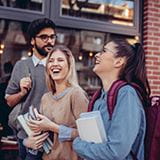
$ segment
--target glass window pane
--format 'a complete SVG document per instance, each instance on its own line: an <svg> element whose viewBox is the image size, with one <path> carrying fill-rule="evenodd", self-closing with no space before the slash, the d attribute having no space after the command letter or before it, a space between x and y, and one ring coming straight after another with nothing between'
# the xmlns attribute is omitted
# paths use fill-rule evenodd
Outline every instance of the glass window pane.
<svg viewBox="0 0 160 160"><path fill-rule="evenodd" d="M118 37L118 38L123 37L125 37L123 35L113 34L108 33L98 32L87 30L82 30L57 27L57 44L60 44L65 45L69 48L70 48L75 58L76 62L76 69L78 74L78 78L80 85L90 94L88 95L92 95L95 90L100 87L100 82L98 78L92 70L92 69L94 65L94 55L98 52L102 50L104 43L110 39ZM24 22L10 20L0 19L0 77L4 77L5 76L4 67L4 63L9 62L10 62L14 65L15 64L17 60L26 58L32 54L29 51L29 47L27 44L26 40L25 40L28 23ZM132 43L136 42L136 41L135 37L133 37L125 36Z"/></svg>
<svg viewBox="0 0 160 160"><path fill-rule="evenodd" d="M43 12L43 10L44 0L0 0L0 6L10 7L14 8L25 9L30 10Z"/></svg>
<svg viewBox="0 0 160 160"><path fill-rule="evenodd" d="M138 41L133 37L126 36L115 34L106 33L87 30L79 30L64 28L57 28L57 34L58 38L57 39L57 43L60 44L68 46L71 50L75 58L76 62L76 68L78 75L78 79L81 86L86 90L90 97L100 86L100 81L99 79L92 70L95 62L95 57L94 59L95 54L102 50L105 42L111 39L125 37L130 43L134 43Z"/></svg>
<svg viewBox="0 0 160 160"><path fill-rule="evenodd" d="M9 62L13 63L14 65L16 61L20 59L28 57L29 46L27 45L26 38L26 32L28 25L28 23L24 22L14 21L10 20L0 19L0 76L2 76L2 78L5 74L3 70L4 63Z"/></svg>
<svg viewBox="0 0 160 160"><path fill-rule="evenodd" d="M129 26L133 26L134 9L134 5L135 1L133 0L62 0L61 5L62 15L76 17L80 17L82 18L95 20L113 23L113 24L117 24Z"/></svg>

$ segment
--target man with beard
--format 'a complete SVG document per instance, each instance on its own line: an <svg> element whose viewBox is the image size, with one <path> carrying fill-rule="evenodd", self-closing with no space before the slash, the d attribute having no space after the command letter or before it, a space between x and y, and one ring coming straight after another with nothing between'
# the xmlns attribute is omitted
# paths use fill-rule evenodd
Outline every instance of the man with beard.
<svg viewBox="0 0 160 160"><path fill-rule="evenodd" d="M6 95L5 97L7 102L9 106L14 107L16 107L17 104L21 104L22 108L20 112L22 114L24 114L28 112L30 106L32 105L38 109L39 109L39 106L42 95L46 92L47 92L47 89L45 81L45 75L44 73L45 69L46 57L48 53L53 47L55 43L56 39L55 25L51 20L46 18L41 18L43 19L38 19L33 21L29 26L28 31L28 41L31 45L32 47L32 51L33 55L27 59L25 60L21 60L16 63L14 68L12 74L11 78L6 90ZM26 134L22 128L18 128L17 134L19 145L19 154L21 159L24 160L40 160L41 158L42 153L29 150L23 145L23 139L26 138ZM47 133L46 136L47 138Z"/></svg>

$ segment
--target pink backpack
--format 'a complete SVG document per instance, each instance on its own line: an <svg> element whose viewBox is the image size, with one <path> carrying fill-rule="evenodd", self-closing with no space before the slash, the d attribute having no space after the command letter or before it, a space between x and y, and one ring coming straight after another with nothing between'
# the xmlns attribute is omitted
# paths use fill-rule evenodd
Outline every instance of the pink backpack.
<svg viewBox="0 0 160 160"><path fill-rule="evenodd" d="M150 98L151 102L151 106L149 107L145 107L146 119L146 128L145 147L145 160L160 160L160 96L154 96ZM114 111L115 105L116 107L116 102L119 89L124 86L128 84L127 82L120 80L116 80L112 85L109 91L108 90L107 100L106 104L107 103L110 121L112 119L112 115ZM89 104L88 111L92 111L94 103L100 96L101 90L99 89L100 90L96 91L91 100ZM140 98L141 99L142 99L140 87L133 83L133 84L130 85L135 88ZM137 159L135 155L131 152L132 155L134 159L135 160Z"/></svg>

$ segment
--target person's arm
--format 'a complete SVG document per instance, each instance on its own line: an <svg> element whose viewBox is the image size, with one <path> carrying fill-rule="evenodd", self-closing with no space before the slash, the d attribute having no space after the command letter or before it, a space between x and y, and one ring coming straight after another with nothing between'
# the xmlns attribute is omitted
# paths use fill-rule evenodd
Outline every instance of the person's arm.
<svg viewBox="0 0 160 160"><path fill-rule="evenodd" d="M20 92L10 95L7 95L6 98L7 104L11 107L13 107L20 102L22 98L26 95L24 92L20 91Z"/></svg>
<svg viewBox="0 0 160 160"><path fill-rule="evenodd" d="M31 78L29 77L25 77L20 80L20 85L19 83L20 87L20 91L19 92L14 94L8 95L6 97L7 104L11 107L13 107L21 101L24 96L28 93L31 87Z"/></svg>
<svg viewBox="0 0 160 160"><path fill-rule="evenodd" d="M87 159L91 159L95 160L99 159L104 160L118 160L125 159L130 153L133 143L134 143L139 131L140 127L142 112L142 107L136 92L129 88L127 89L129 90L122 91L117 100L117 104L115 108L114 112L112 116L112 120L107 123L110 123L110 126L106 132L107 134L107 141L103 143L99 143L97 144L88 142L81 140L78 136L73 142L73 147L76 152L82 157ZM109 121L109 117L106 121L106 122ZM104 120L104 124L105 126L105 121Z"/></svg>
<svg viewBox="0 0 160 160"><path fill-rule="evenodd" d="M13 107L21 101L23 97L27 94L31 87L31 78L27 75L30 73L26 74L25 71L25 66L24 68L25 64L21 62L23 61L18 61L15 65L13 70L12 73L11 78L5 92L6 96L5 97L6 100L8 105L12 107Z"/></svg>

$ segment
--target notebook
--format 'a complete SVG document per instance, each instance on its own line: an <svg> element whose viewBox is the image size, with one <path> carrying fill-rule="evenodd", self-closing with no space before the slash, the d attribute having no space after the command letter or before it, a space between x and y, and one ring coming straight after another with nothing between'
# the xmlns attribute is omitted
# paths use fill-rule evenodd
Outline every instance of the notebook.
<svg viewBox="0 0 160 160"><path fill-rule="evenodd" d="M80 138L83 140L90 142L99 143L101 143L107 140L106 132L105 131L104 126L101 115L100 111L93 111L91 112L85 112L80 114L80 118L76 120L76 122Z"/></svg>

